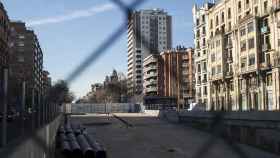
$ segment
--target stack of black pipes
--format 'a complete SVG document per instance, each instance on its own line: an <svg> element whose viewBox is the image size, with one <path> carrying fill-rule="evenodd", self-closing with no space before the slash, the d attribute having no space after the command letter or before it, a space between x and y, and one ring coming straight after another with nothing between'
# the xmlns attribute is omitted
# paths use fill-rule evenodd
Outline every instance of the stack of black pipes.
<svg viewBox="0 0 280 158"><path fill-rule="evenodd" d="M106 158L106 151L102 145L100 144L87 133L85 128L83 127L79 124L73 124L68 121L65 121L63 125L60 126L57 132L57 136L56 138L57 142L57 146L60 150L62 154L65 158Z"/></svg>

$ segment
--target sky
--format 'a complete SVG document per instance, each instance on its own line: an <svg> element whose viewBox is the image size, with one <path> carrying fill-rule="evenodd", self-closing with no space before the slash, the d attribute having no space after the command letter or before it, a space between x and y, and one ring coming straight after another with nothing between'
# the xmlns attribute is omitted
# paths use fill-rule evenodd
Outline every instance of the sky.
<svg viewBox="0 0 280 158"><path fill-rule="evenodd" d="M60 79L65 79L92 53L124 22L125 15L112 0L21 0L1 0L7 10L9 17L12 21L22 21L27 23L28 27L34 30L37 35L44 54L44 69L49 71L53 81ZM126 73L127 69L127 36L125 31L116 41L116 42L107 49L87 67L85 71L76 78L70 85L71 90L74 92L77 98L86 94L90 89L90 84L98 82L103 82L105 76L110 74L113 69ZM173 18L172 38L173 48L177 45L183 45L187 47L193 46L193 35L192 12L192 8L195 3L200 4L206 0L146 0L144 3L137 7L137 9L146 9L161 8L168 12ZM131 3L135 0L122 0L127 4Z"/></svg>

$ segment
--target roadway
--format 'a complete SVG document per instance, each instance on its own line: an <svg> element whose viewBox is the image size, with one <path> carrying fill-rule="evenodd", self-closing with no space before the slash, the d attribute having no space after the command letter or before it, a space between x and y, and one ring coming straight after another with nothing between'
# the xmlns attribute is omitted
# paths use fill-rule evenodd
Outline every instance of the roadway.
<svg viewBox="0 0 280 158"><path fill-rule="evenodd" d="M274 155L246 145L236 144L232 146L222 139L214 137L210 134L179 124L169 123L147 114L114 114L117 116L100 114L88 114L90 115L78 116L72 116L71 119L74 122L83 124L86 128L89 134L93 135L99 142L104 145L108 152L108 158L200 158L204 157L211 158L265 158L273 158L279 157Z"/></svg>

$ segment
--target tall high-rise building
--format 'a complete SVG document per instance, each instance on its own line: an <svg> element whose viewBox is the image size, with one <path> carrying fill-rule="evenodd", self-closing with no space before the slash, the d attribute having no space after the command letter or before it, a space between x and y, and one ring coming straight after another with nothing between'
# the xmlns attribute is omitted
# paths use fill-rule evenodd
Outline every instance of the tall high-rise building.
<svg viewBox="0 0 280 158"><path fill-rule="evenodd" d="M153 9L151 10L146 10L134 11L131 15L128 20L128 74L127 72L128 80L128 94L130 95L141 94L143 89L143 62L144 58L151 54L157 54L162 51L172 48L172 31L171 33L172 25L172 20L171 16L167 14L164 10L158 9Z"/></svg>
<svg viewBox="0 0 280 158"><path fill-rule="evenodd" d="M280 2L279 0L220 0L213 4L206 4L201 8L194 6L193 11L195 39L195 54L196 76L196 101L205 103L208 110L227 110L231 111L266 110L280 110L280 83L279 79L280 73Z"/></svg>

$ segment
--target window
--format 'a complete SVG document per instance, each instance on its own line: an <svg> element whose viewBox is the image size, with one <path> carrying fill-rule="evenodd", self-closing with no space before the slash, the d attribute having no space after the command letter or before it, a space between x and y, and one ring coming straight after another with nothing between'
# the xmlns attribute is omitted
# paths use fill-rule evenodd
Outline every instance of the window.
<svg viewBox="0 0 280 158"><path fill-rule="evenodd" d="M221 65L218 65L217 68L217 73L220 74L221 72Z"/></svg>
<svg viewBox="0 0 280 158"><path fill-rule="evenodd" d="M241 41L240 44L241 52L246 51L246 41L244 40L245 41Z"/></svg>
<svg viewBox="0 0 280 158"><path fill-rule="evenodd" d="M216 71L215 73L215 67L212 67L212 75L215 75Z"/></svg>
<svg viewBox="0 0 280 158"><path fill-rule="evenodd" d="M228 8L228 19L231 19L231 8Z"/></svg>
<svg viewBox="0 0 280 158"><path fill-rule="evenodd" d="M264 12L267 13L268 9L267 11L268 7L267 9L268 5L268 2L266 0L264 3Z"/></svg>
<svg viewBox="0 0 280 158"><path fill-rule="evenodd" d="M272 75L270 74L271 75L267 75L266 80L267 87L268 86L272 86Z"/></svg>
<svg viewBox="0 0 280 158"><path fill-rule="evenodd" d="M240 12L242 9L241 1L239 1L238 4L238 11Z"/></svg>
<svg viewBox="0 0 280 158"><path fill-rule="evenodd" d="M206 46L206 41L204 37L203 40L203 46Z"/></svg>
<svg viewBox="0 0 280 158"><path fill-rule="evenodd" d="M220 25L219 24L219 18L220 17L216 16L216 26Z"/></svg>
<svg viewBox="0 0 280 158"><path fill-rule="evenodd" d="M247 67L246 66L247 60L246 62L247 59L246 58L242 58L241 61L241 68Z"/></svg>
<svg viewBox="0 0 280 158"><path fill-rule="evenodd" d="M204 95L207 95L207 88L208 87L204 86L203 91L204 91Z"/></svg>
<svg viewBox="0 0 280 158"><path fill-rule="evenodd" d="M215 60L215 54L213 54L215 53L211 54L211 62L214 62Z"/></svg>
<svg viewBox="0 0 280 158"><path fill-rule="evenodd" d="M200 49L200 43L201 42L197 41L197 47L196 45L197 49Z"/></svg>
<svg viewBox="0 0 280 158"><path fill-rule="evenodd" d="M205 15L202 15L202 21L204 24L205 20Z"/></svg>
<svg viewBox="0 0 280 158"><path fill-rule="evenodd" d="M196 22L196 24L199 25L199 19L197 17Z"/></svg>
<svg viewBox="0 0 280 158"><path fill-rule="evenodd" d="M200 64L197 65L198 71L199 72L201 72L201 68Z"/></svg>
<svg viewBox="0 0 280 158"><path fill-rule="evenodd" d="M216 47L219 47L220 45L220 40L217 40L216 43Z"/></svg>
<svg viewBox="0 0 280 158"><path fill-rule="evenodd" d="M254 10L255 10L255 13L257 16L258 12L258 7L256 6Z"/></svg>
<svg viewBox="0 0 280 158"><path fill-rule="evenodd" d="M206 34L206 30L204 26L202 29L202 34L205 35Z"/></svg>
<svg viewBox="0 0 280 158"><path fill-rule="evenodd" d="M248 41L248 45L249 49L253 49L254 47L254 42L255 44L254 39L255 38L250 38Z"/></svg>
<svg viewBox="0 0 280 158"><path fill-rule="evenodd" d="M24 57L22 56L18 56L18 62L24 62Z"/></svg>
<svg viewBox="0 0 280 158"><path fill-rule="evenodd" d="M255 64L255 55L251 55L250 57L249 55L249 66L251 66Z"/></svg>
<svg viewBox="0 0 280 158"><path fill-rule="evenodd" d="M252 22L248 23L247 27L248 33L255 31L254 30L254 24L255 23Z"/></svg>
<svg viewBox="0 0 280 158"><path fill-rule="evenodd" d="M221 20L223 24L224 22L224 12L222 12L222 20Z"/></svg>
<svg viewBox="0 0 280 158"><path fill-rule="evenodd" d="M231 22L229 22L228 25L228 30L230 31L232 29L231 26Z"/></svg>
<svg viewBox="0 0 280 158"><path fill-rule="evenodd" d="M210 22L210 29L214 28L213 27L213 19L211 19Z"/></svg>
<svg viewBox="0 0 280 158"><path fill-rule="evenodd" d="M246 35L246 31L245 27L244 27L240 29L240 35L241 37L245 35Z"/></svg>
<svg viewBox="0 0 280 158"><path fill-rule="evenodd" d="M19 39L24 39L26 37L23 35L19 35Z"/></svg>
<svg viewBox="0 0 280 158"><path fill-rule="evenodd" d="M23 47L25 44L23 42L19 42L18 45L18 46Z"/></svg>
<svg viewBox="0 0 280 158"><path fill-rule="evenodd" d="M207 66L206 62L203 62L203 70L206 71L207 70Z"/></svg>

